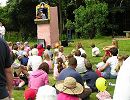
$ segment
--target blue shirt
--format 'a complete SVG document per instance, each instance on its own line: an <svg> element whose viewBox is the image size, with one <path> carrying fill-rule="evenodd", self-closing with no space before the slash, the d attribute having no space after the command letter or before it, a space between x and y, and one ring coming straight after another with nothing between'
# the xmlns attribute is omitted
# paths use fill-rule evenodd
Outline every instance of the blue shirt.
<svg viewBox="0 0 130 100"><path fill-rule="evenodd" d="M77 72L76 71L76 70L70 67L67 68L63 69L60 73L58 79L59 80L63 80L67 77L71 77L75 78L77 82L81 84L83 87L84 85L81 75Z"/></svg>

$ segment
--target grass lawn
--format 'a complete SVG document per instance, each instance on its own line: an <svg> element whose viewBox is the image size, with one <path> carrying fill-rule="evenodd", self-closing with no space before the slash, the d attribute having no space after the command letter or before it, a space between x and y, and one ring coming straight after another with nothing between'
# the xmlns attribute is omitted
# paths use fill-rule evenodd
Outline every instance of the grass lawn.
<svg viewBox="0 0 130 100"><path fill-rule="evenodd" d="M110 37L99 37L101 38L92 39L94 40L86 39L78 39L74 40L74 42L73 43L69 43L69 46L67 47L65 47L64 51L66 55L70 53L72 49L74 49L76 44L79 42L81 42L83 44L85 51L86 49L87 56L90 61L93 65L94 70L95 69L95 65L102 60L100 60L100 57L92 57L91 54L91 46L90 48L91 43L95 43L96 46L99 47L100 51L101 49L101 55L105 54L104 53L102 50L103 47L107 45L111 45L112 38ZM119 53L123 55L125 54L130 55L130 40L120 40L118 41L119 45ZM16 100L24 100L23 95L23 91L21 90L17 91L19 90L15 90L13 91L13 95L15 99ZM114 87L112 86L108 86L107 91L112 95L113 95L114 89ZM53 78L51 74L50 73L49 78L50 83L52 86L55 82L55 80ZM96 93L92 93L90 97L90 100L96 100ZM108 79L107 82L108 83L110 82L115 83L115 80L113 79Z"/></svg>

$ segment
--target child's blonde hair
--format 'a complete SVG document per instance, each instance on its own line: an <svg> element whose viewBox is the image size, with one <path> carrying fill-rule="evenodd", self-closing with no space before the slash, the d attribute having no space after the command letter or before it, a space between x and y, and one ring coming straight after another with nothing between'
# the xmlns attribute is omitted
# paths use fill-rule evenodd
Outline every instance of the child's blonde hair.
<svg viewBox="0 0 130 100"><path fill-rule="evenodd" d="M115 68L116 73L117 71L118 73L122 65L124 60L124 56L120 55L117 56L118 62Z"/></svg>
<svg viewBox="0 0 130 100"><path fill-rule="evenodd" d="M112 41L112 45L113 45L118 48L118 40L114 39Z"/></svg>

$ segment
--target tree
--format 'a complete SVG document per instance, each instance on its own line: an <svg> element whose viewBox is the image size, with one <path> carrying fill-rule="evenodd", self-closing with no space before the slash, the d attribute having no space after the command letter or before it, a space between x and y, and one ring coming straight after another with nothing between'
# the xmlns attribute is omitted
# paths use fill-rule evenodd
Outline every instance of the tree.
<svg viewBox="0 0 130 100"><path fill-rule="evenodd" d="M86 4L85 6L81 6L77 9L74 11L75 15L75 26L76 32L78 32L82 34L83 36L91 38L91 39L95 37L95 35L102 32L102 28L105 27L105 23L107 22L106 18L107 20L108 10L108 5L106 3L102 3L96 0L85 0L85 4Z"/></svg>
<svg viewBox="0 0 130 100"><path fill-rule="evenodd" d="M29 36L34 36L32 37L36 36L36 26L34 22L35 17L36 13L35 15L35 9L36 5L40 2L32 2L32 0L9 0L8 5L7 4L10 19L12 23L19 32L22 33L26 41Z"/></svg>

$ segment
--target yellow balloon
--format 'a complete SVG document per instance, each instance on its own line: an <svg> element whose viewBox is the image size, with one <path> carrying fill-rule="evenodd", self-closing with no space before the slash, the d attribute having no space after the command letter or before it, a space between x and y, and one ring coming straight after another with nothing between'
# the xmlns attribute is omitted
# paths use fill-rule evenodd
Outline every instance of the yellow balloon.
<svg viewBox="0 0 130 100"><path fill-rule="evenodd" d="M106 90L107 86L106 83L106 79L105 79L101 77L96 80L96 85L97 89L101 92Z"/></svg>

